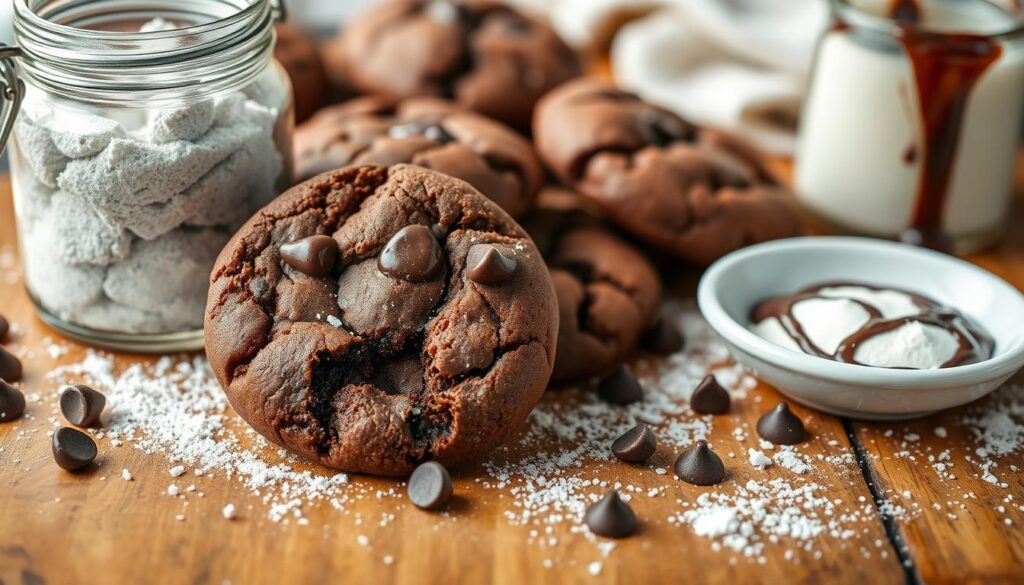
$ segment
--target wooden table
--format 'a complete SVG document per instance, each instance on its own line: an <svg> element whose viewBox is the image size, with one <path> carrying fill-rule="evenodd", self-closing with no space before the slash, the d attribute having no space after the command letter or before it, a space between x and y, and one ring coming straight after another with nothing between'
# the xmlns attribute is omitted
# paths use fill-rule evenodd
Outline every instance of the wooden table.
<svg viewBox="0 0 1024 585"><path fill-rule="evenodd" d="M978 465L968 462L977 445L959 421L964 409L909 423L871 424L845 420L796 407L814 435L801 452L838 463L815 466L814 479L846 510L862 510L867 520L855 525L856 535L821 534L809 550L795 549L790 541L765 542L762 562L727 549L713 551L712 541L666 519L706 490L651 472L654 466L669 467L677 452L661 448L650 468L596 460L592 465L595 478L664 489L658 497L633 499L644 528L605 556L588 536L564 522L552 526L555 545L530 536L531 527L509 522L506 512L515 510L510 492L481 487L481 467L462 470L456 475L457 503L444 515L425 513L409 506L402 497L359 499L340 512L325 503L302 508L307 524L270 522L262 499L229 477L189 478L206 497L167 497L169 461L163 456L100 441L102 467L85 474L68 474L52 464L46 432L55 425L57 383L45 377L56 365L81 360L85 349L68 341L69 353L53 358L43 350L49 338L59 337L35 318L21 281L0 279L0 311L18 325L21 333L10 347L28 355L23 389L43 396L29 405L30 417L0 427L0 582L7 584L101 582L236 583L439 582L550 583L585 582L788 582L901 583L1024 582L1024 486L1013 465L1024 469L1024 452L998 458L1002 487L983 481ZM758 474L761 479L787 476L778 466L757 472L745 460L757 417L780 398L772 388L760 384L727 415L716 420L710 439L718 453L737 452L725 492ZM969 259L1024 287L1024 206L1017 204L1010 236L998 247ZM0 182L0 253L16 246L8 181ZM351 483L364 493L403 487L394 480L353 476ZM947 450L957 479L941 478L926 457ZM691 290L699 271L679 269L677 290ZM571 405L582 394L562 391L544 399ZM225 501L237 505L241 517L230 522L221 517ZM901 506L909 512L887 520L875 509ZM522 457L528 449L514 442L505 459ZM150 359L136 356L118 356L120 366ZM134 481L121 481L120 469L130 468ZM947 429L947 439L935 434L938 426ZM277 461L276 451L266 450L265 457ZM733 431L744 428L744 442ZM187 520L175 520L186 509Z"/></svg>

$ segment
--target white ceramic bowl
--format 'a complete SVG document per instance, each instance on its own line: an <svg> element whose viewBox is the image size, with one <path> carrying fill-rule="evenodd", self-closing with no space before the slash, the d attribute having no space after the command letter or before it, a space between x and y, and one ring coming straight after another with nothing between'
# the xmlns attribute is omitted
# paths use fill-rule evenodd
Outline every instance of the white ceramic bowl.
<svg viewBox="0 0 1024 585"><path fill-rule="evenodd" d="M789 397L814 408L842 416L875 420L896 420L917 417L973 401L996 389L1024 365L1024 296L1016 288L981 268L947 255L902 244L872 239L841 237L803 237L755 245L726 256L707 269L699 285L698 300L702 314L742 365ZM924 294L961 311L988 332L995 340L995 356L981 363L936 370L902 370L870 367L836 362L780 347L748 330L750 309L760 300L826 281L852 281L906 289Z"/></svg>

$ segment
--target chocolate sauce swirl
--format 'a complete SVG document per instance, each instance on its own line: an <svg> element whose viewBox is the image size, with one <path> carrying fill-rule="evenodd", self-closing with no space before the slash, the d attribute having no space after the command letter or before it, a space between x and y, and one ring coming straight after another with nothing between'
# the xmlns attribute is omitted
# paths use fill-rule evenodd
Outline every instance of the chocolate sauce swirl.
<svg viewBox="0 0 1024 585"><path fill-rule="evenodd" d="M787 333L805 353L839 362L869 366L857 361L855 357L858 347L875 337L915 322L940 328L949 333L956 341L958 346L953 356L938 367L945 368L976 363L989 359L993 353L995 344L993 339L958 311L922 295L901 289L887 287L883 288L856 282L829 282L811 286L792 294L770 298L756 305L751 313L752 323L760 323L769 318L775 318ZM793 313L793 308L797 303L814 298L831 300L840 299L848 300L862 306L869 316L868 320L857 330L841 341L834 353L824 352L810 339ZM879 308L862 300L844 296L827 296L820 294L824 288L855 287L879 292L890 291L907 295L920 311L916 314L889 319L885 318ZM892 369L914 369L896 367Z"/></svg>

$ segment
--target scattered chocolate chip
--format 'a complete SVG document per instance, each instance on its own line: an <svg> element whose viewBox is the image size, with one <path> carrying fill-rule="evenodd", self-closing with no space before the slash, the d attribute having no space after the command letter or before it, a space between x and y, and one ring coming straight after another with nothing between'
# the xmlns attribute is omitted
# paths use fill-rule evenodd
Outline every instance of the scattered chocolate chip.
<svg viewBox="0 0 1024 585"><path fill-rule="evenodd" d="M66 419L73 424L80 427L87 427L95 425L98 421L107 401L103 394L85 385L75 385L63 388L59 400L60 410Z"/></svg>
<svg viewBox="0 0 1024 585"><path fill-rule="evenodd" d="M492 245L486 244L478 244L471 247L467 256L468 277L476 283L488 285L501 283L511 278L516 271L517 263L515 259L502 253L499 249Z"/></svg>
<svg viewBox="0 0 1024 585"><path fill-rule="evenodd" d="M2 347L0 347L0 378L8 382L15 382L21 379L23 372L23 368L19 359Z"/></svg>
<svg viewBox="0 0 1024 585"><path fill-rule="evenodd" d="M324 235L316 235L293 242L280 245L280 256L288 264L297 270L309 276L316 277L328 276L333 270L338 254L338 244L332 237Z"/></svg>
<svg viewBox="0 0 1024 585"><path fill-rule="evenodd" d="M695 446L683 452L677 459L674 465L675 474L680 479L694 485L707 486L721 483L725 477L725 471L723 463L719 456L710 449L706 441L700 439Z"/></svg>
<svg viewBox="0 0 1024 585"><path fill-rule="evenodd" d="M431 510L437 509L448 501L452 495L453 489L452 481L448 472L441 464L431 461L419 465L410 476L408 483L408 497L413 504L422 509Z"/></svg>
<svg viewBox="0 0 1024 585"><path fill-rule="evenodd" d="M93 462L97 455L97 448L95 442L86 434L76 429L68 427L63 427L54 432L51 440L53 456L57 465L66 470L73 471L87 466Z"/></svg>
<svg viewBox="0 0 1024 585"><path fill-rule="evenodd" d="M691 396L690 403L692 410L700 414L711 414L715 415L728 413L731 402L730 394L718 383L716 378L712 375L707 375L701 382L694 391Z"/></svg>
<svg viewBox="0 0 1024 585"><path fill-rule="evenodd" d="M414 282L429 280L440 272L443 266L442 250L436 238L429 228L421 225L410 225L401 230L388 242L378 258L377 266L380 271L392 277Z"/></svg>
<svg viewBox="0 0 1024 585"><path fill-rule="evenodd" d="M25 407L25 399L23 394L17 389L0 379L0 422L10 422L17 419L24 413Z"/></svg>
<svg viewBox="0 0 1024 585"><path fill-rule="evenodd" d="M0 341L3 341L6 337L9 331L9 323L7 319L2 315L0 315Z"/></svg>
<svg viewBox="0 0 1024 585"><path fill-rule="evenodd" d="M663 355L670 355L678 352L682 350L685 344L684 338L677 328L664 318L659 318L644 334L641 341L644 348L650 351Z"/></svg>
<svg viewBox="0 0 1024 585"><path fill-rule="evenodd" d="M776 444L789 445L800 443L804 438L805 432L803 423L790 409L786 402L780 402L775 408L761 416L757 424L757 433L764 439Z"/></svg>
<svg viewBox="0 0 1024 585"><path fill-rule="evenodd" d="M597 535L612 538L624 538L633 534L637 527L637 518L632 509L622 500L617 491L613 490L607 493L604 498L589 507L585 514L585 521L590 531Z"/></svg>
<svg viewBox="0 0 1024 585"><path fill-rule="evenodd" d="M654 434L647 425L640 423L616 439L611 446L612 453L620 460L630 462L642 462L647 460L655 453L657 446L657 440Z"/></svg>
<svg viewBox="0 0 1024 585"><path fill-rule="evenodd" d="M641 401L643 397L643 390L636 378L623 366L619 365L613 372L600 381L598 388L598 394L601 399L612 404L627 405Z"/></svg>

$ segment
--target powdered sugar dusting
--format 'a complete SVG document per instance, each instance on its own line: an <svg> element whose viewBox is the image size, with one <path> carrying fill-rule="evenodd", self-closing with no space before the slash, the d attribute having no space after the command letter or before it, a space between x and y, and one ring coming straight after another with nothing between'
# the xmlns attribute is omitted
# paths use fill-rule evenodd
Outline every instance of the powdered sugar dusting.
<svg viewBox="0 0 1024 585"><path fill-rule="evenodd" d="M757 382L729 360L727 351L689 302L670 305L667 314L686 335L687 349L664 360L634 362L631 367L645 389L644 401L627 407L608 405L585 387L552 392L541 401L518 438L481 464L477 484L498 494L508 523L529 529L529 541L547 550L559 546L565 531L581 535L594 545L599 557L586 567L598 575L616 545L592 535L581 522L587 507L613 488L639 510L646 500L674 494L678 484L670 469L670 458L699 439L710 437L715 418L694 414L688 404L689 394L710 370L737 401L744 399ZM105 391L112 409L107 427L96 436L168 458L162 490L172 498L203 497L191 478L224 476L240 482L267 505L263 514L275 521L308 525L303 508L325 502L342 511L351 501L369 498L395 501L396 508L405 505L402 487L380 490L367 481L316 469L303 469L297 460L280 450L274 463L273 447L237 419L204 357L163 357L151 365L135 364L121 367L111 355L89 350L81 362L56 369L50 376L58 383L88 382ZM873 502L845 503L827 498L828 488L814 472L815 461L795 447L762 446L742 422L730 435L738 444L761 447L766 469L752 472L766 475L739 486L729 481L691 501L679 500L680 511L666 520L710 539L712 548L725 548L758 561L766 544L787 537L797 549L813 550L814 540L823 534L846 539L856 535L877 516ZM636 468L636 473L609 480L609 472L616 464L607 446L623 432L641 421L651 426L658 438L662 460ZM848 457L819 455L817 461L857 469ZM738 467L749 462L724 448L721 454ZM224 518L238 517L234 504L225 503ZM560 556L553 553L544 566L555 566ZM666 518L645 518L644 522L665 522Z"/></svg>

